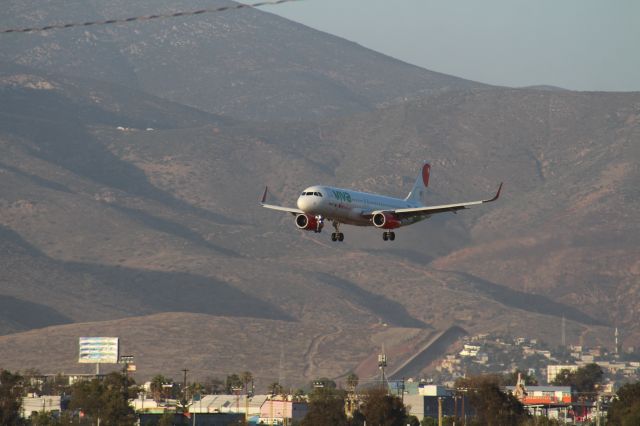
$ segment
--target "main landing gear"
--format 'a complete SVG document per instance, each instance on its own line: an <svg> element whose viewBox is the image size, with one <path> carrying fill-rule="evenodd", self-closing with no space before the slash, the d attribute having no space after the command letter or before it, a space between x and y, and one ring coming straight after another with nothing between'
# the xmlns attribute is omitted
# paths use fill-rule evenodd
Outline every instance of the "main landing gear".
<svg viewBox="0 0 640 426"><path fill-rule="evenodd" d="M337 232L332 233L331 236L331 240L335 242L336 241L342 242L344 239L344 234L340 232L339 231L339 222L333 221L332 224L336 231Z"/></svg>
<svg viewBox="0 0 640 426"><path fill-rule="evenodd" d="M384 241L390 240L391 241L395 240L395 233L392 231L385 231L382 236Z"/></svg>

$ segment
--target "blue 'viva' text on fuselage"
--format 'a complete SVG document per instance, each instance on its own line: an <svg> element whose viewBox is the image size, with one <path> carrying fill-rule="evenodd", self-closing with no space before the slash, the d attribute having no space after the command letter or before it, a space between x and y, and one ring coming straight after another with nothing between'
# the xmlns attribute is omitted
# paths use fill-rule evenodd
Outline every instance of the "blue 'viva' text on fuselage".
<svg viewBox="0 0 640 426"><path fill-rule="evenodd" d="M335 198L340 201L353 202L349 193L343 191L339 191L333 190L332 192Z"/></svg>

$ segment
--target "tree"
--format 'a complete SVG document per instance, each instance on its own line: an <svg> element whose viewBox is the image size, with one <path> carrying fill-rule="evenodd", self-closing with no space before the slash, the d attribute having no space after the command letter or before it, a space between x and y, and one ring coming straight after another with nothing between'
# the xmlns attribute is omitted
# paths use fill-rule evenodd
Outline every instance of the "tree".
<svg viewBox="0 0 640 426"><path fill-rule="evenodd" d="M420 421L416 416L410 415L406 418L406 419L405 423L410 426L421 426L421 422Z"/></svg>
<svg viewBox="0 0 640 426"><path fill-rule="evenodd" d="M459 379L456 383L456 387L461 388L466 388L470 403L476 411L476 418L475 420L478 424L485 425L515 426L527 420L529 416L524 407L513 395L502 392L499 385L501 377L494 375L482 375Z"/></svg>
<svg viewBox="0 0 640 426"><path fill-rule="evenodd" d="M20 410L22 405L23 385L23 378L18 374L14 374L6 370L2 370L0 373L0 425L9 425L20 424Z"/></svg>
<svg viewBox="0 0 640 426"><path fill-rule="evenodd" d="M357 387L359 383L359 379L358 375L352 372L346 378L346 382L347 386L350 391L354 392Z"/></svg>
<svg viewBox="0 0 640 426"><path fill-rule="evenodd" d="M319 388L315 388L313 392L309 395L309 400L308 411L301 423L301 426L347 426L348 422L345 412L345 393L343 391L328 387L323 387Z"/></svg>
<svg viewBox="0 0 640 426"><path fill-rule="evenodd" d="M315 379L311 382L311 386L315 388L320 387L335 389L337 388L337 386L336 382L326 377L322 377L320 378Z"/></svg>
<svg viewBox="0 0 640 426"><path fill-rule="evenodd" d="M157 402L161 401L167 397L167 393L165 390L165 385L172 384L172 379L168 379L162 375L157 375L152 378L150 385L150 389L152 394L152 398Z"/></svg>
<svg viewBox="0 0 640 426"><path fill-rule="evenodd" d="M283 393L284 389L282 385L281 385L277 382L273 382L268 386L268 390L271 395L279 395Z"/></svg>
<svg viewBox="0 0 640 426"><path fill-rule="evenodd" d="M388 395L386 389L376 388L365 391L362 396L363 402L361 407L361 411L368 424L384 426L405 426L407 418L407 411L400 398L396 396Z"/></svg>
<svg viewBox="0 0 640 426"><path fill-rule="evenodd" d="M29 419L30 425L33 426L58 426L62 423L49 412L42 411L37 413L33 413Z"/></svg>
<svg viewBox="0 0 640 426"><path fill-rule="evenodd" d="M617 393L617 398L612 402L607 415L607 424L615 426L619 426L636 425L640 424L640 381L633 384L627 384L621 387Z"/></svg>
<svg viewBox="0 0 640 426"><path fill-rule="evenodd" d="M234 393L234 388L238 388L243 387L243 383L242 380L239 375L234 373L235 374L228 375L225 382L225 392L226 390L227 394L231 394Z"/></svg>
<svg viewBox="0 0 640 426"><path fill-rule="evenodd" d="M596 385L601 383L604 374L602 368L596 364L592 363L579 368L575 371L564 369L560 371L552 383L552 384L560 386L571 386L579 392L594 392Z"/></svg>
<svg viewBox="0 0 640 426"><path fill-rule="evenodd" d="M130 425L134 424L136 419L135 414L131 406L129 405L128 400L136 396L136 389L133 382L124 374L114 372L106 376L103 380L97 379L79 382L72 387L70 408L80 410L93 419L100 419L105 426L115 425L120 426Z"/></svg>
<svg viewBox="0 0 640 426"><path fill-rule="evenodd" d="M203 391L207 394L218 394L224 391L225 386L223 381L217 378L211 377L207 377L203 384Z"/></svg>
<svg viewBox="0 0 640 426"><path fill-rule="evenodd" d="M252 384L254 379L252 373L249 371L245 371L241 373L240 378L244 386L245 393L249 393L250 390L252 391L253 389L249 389L249 385L251 382Z"/></svg>
<svg viewBox="0 0 640 426"><path fill-rule="evenodd" d="M137 388L134 381L128 377L126 373L118 373L114 372L109 374L104 378L103 385L105 389L103 396L104 412L106 424L121 425L131 424L135 423L136 418L134 410L129 404L129 400L137 397Z"/></svg>

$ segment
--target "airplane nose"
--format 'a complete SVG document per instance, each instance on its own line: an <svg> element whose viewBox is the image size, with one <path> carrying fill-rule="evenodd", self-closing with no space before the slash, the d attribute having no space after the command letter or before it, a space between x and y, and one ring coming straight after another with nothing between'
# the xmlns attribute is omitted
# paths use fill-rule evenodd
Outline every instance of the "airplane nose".
<svg viewBox="0 0 640 426"><path fill-rule="evenodd" d="M310 206L310 201L309 203L308 197L302 197L302 196L298 198L297 203L296 203L298 208L304 211L306 211L308 210Z"/></svg>

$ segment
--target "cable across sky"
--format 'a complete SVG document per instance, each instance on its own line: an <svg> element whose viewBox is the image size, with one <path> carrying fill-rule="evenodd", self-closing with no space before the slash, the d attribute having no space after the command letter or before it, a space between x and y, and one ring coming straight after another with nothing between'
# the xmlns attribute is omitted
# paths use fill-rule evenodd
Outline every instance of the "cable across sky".
<svg viewBox="0 0 640 426"><path fill-rule="evenodd" d="M264 6L277 5L285 3L303 1L301 0L268 0L250 4L246 4L240 3L236 5L224 6L213 8L202 9L191 11L181 11L164 14L158 14L125 18L110 19L77 23L55 24L40 27L22 28L17 28L0 30L0 34L5 33L23 33L42 32L54 30L102 25L130 23L131 22L191 16L212 13L218 13L231 10L236 10L246 8L256 8Z"/></svg>

